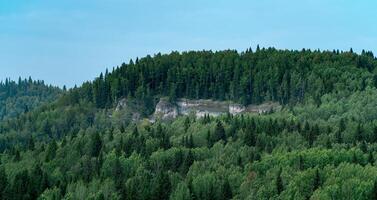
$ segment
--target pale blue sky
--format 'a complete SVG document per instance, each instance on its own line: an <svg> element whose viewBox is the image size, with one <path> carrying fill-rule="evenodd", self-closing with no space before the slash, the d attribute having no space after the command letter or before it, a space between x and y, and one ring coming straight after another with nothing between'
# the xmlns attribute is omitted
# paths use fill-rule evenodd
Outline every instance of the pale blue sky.
<svg viewBox="0 0 377 200"><path fill-rule="evenodd" d="M377 0L362 0L358 1L344 0L198 0L42 0L0 0L0 79L7 77L15 79L19 76L31 76L36 79L42 79L51 84L62 86L80 85L84 80L91 80L107 68L111 68L137 56L141 57L158 52L169 52L173 50L233 49L244 50L250 46L255 47L257 43L264 47L272 46L285 49L318 48L347 50L351 47L359 51L363 49L377 51Z"/></svg>

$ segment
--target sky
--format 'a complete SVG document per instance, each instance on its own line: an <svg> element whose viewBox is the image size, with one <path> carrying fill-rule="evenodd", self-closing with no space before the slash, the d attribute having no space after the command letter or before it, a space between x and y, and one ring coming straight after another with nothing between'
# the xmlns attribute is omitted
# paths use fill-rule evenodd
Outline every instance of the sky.
<svg viewBox="0 0 377 200"><path fill-rule="evenodd" d="M108 68L110 70L114 67L137 57L142 57L160 52L167 53L172 51L236 49L242 51L249 47L255 48L258 43L262 47L275 47L281 49L299 49L306 48L328 50L336 49L348 50L352 47L355 51L368 50L377 53L377 11L377 1L373 0L352 1L348 0L158 0L62 0L58 1L44 0L0 0L0 80L7 78L16 79L20 76L43 80L48 84L71 87L93 79Z"/></svg>

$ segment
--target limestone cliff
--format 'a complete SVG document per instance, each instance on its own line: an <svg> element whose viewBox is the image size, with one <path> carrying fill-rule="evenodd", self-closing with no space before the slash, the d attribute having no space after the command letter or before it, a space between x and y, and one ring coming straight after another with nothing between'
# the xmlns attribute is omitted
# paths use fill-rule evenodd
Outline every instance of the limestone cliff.
<svg viewBox="0 0 377 200"><path fill-rule="evenodd" d="M179 99L174 103L169 102L166 98L161 98L156 106L153 118L163 119L163 120L176 118L179 115L189 115L190 113L195 114L197 118L203 117L204 115L217 116L228 113L235 115L243 113L254 113L263 114L272 111L277 111L281 109L281 107L278 103L274 102L267 102L263 104L257 105L253 105L245 106L238 104L230 102L224 101L202 100Z"/></svg>

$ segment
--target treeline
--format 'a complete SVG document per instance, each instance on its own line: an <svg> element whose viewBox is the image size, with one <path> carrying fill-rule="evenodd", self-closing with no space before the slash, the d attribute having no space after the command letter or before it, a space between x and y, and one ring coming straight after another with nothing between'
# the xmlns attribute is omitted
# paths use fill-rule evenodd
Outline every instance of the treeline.
<svg viewBox="0 0 377 200"><path fill-rule="evenodd" d="M63 91L57 87L48 86L42 81L37 81L30 79L23 79L19 78L18 83L7 78L4 82L0 82L0 120L4 118L10 118L15 117L22 113L27 112L45 103L50 102L57 99L57 98Z"/></svg>
<svg viewBox="0 0 377 200"><path fill-rule="evenodd" d="M353 92L377 85L377 76L374 71L377 63L373 53L364 51L359 55L352 51L346 52L333 51L305 50L298 51L278 50L272 48L262 49L258 48L254 51L250 49L242 53L232 50L214 52L210 51L202 51L165 54L157 54L153 57L149 56L122 65L109 72L102 74L94 81L85 83L81 88L73 90L70 96L66 100L70 103L76 103L83 99L94 103L99 108L111 107L121 97L133 97L142 101L148 106L153 105L153 97L157 95L162 96L169 96L171 100L182 97L193 99L205 99L230 100L244 104L257 104L267 100L278 101L283 104L292 104L310 99L320 105L320 99L324 94L336 92Z"/></svg>

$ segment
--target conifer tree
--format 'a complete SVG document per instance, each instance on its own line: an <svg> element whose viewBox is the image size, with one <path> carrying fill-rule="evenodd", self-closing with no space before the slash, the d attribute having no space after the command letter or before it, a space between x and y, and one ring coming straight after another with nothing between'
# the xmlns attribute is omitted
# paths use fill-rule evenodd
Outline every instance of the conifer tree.
<svg viewBox="0 0 377 200"><path fill-rule="evenodd" d="M99 155L102 148L102 141L100 136L98 132L94 133L91 139L90 144L91 151L90 153L92 157L98 157L98 155Z"/></svg>
<svg viewBox="0 0 377 200"><path fill-rule="evenodd" d="M313 182L313 191L317 190L320 186L321 184L321 180L318 168L317 168L315 172L315 174Z"/></svg>
<svg viewBox="0 0 377 200"><path fill-rule="evenodd" d="M284 189L283 181L281 176L282 170L281 168L280 168L277 174L276 181L275 180L276 186L276 190L278 195L282 194L281 193Z"/></svg>

